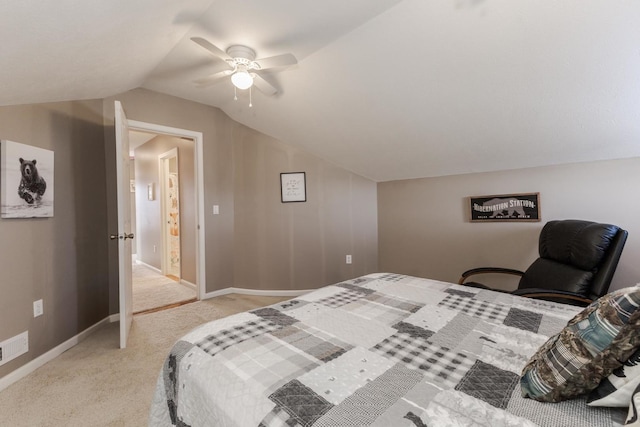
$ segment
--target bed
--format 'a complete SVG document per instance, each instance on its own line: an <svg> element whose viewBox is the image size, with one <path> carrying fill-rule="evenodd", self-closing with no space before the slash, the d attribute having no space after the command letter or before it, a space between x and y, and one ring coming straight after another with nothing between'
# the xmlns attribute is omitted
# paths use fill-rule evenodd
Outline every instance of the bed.
<svg viewBox="0 0 640 427"><path fill-rule="evenodd" d="M558 333L582 308L399 274L377 273L325 287L292 300L214 321L200 326L177 341L167 357L158 379L149 419L149 426L386 426L566 426L623 426L627 409L586 406L585 396L552 404L521 397L520 376L530 357L552 336Z"/></svg>

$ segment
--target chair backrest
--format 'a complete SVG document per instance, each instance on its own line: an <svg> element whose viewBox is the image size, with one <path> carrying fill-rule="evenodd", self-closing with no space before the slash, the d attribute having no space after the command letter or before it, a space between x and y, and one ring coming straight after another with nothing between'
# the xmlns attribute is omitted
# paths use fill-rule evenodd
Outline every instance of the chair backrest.
<svg viewBox="0 0 640 427"><path fill-rule="evenodd" d="M628 235L626 231L615 225L579 220L554 220L547 223L542 229L539 240L539 258L527 269L521 279L518 288L535 288L573 292L594 300L607 293Z"/></svg>

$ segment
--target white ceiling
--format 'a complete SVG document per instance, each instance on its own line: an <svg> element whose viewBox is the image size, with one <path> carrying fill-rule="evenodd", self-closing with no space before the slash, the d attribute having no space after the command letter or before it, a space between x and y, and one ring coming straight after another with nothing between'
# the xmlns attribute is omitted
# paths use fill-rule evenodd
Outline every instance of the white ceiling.
<svg viewBox="0 0 640 427"><path fill-rule="evenodd" d="M532 0L320 0L58 0L54 2L26 0L0 2L0 105L6 105L107 97L139 86L222 108L234 120L377 181L500 170L566 163L640 156L640 2L627 0L567 0L560 2ZM298 65L265 76L280 92L271 98L253 90L253 108L248 108L248 94L242 92L234 102L232 85L226 81L201 90L192 81L210 74L223 63L189 39L202 36L223 50L236 43L251 46L260 58L291 52L298 58Z"/></svg>

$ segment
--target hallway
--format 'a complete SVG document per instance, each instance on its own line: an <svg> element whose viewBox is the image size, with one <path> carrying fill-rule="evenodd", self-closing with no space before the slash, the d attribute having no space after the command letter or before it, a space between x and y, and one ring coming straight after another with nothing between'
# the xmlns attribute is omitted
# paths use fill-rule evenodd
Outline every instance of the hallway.
<svg viewBox="0 0 640 427"><path fill-rule="evenodd" d="M157 309L172 307L197 300L195 290L172 279L164 276L150 268L141 264L133 263L132 271L133 281L133 313L138 314L142 312L156 311Z"/></svg>

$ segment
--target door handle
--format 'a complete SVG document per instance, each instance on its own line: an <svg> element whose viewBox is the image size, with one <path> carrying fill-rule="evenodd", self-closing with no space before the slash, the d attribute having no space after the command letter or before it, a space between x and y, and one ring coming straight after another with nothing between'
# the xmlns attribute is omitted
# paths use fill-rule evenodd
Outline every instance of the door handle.
<svg viewBox="0 0 640 427"><path fill-rule="evenodd" d="M133 239L135 234L131 233L128 234L126 233L119 235L114 234L110 234L109 238L112 240L121 239L125 239L123 240L129 239Z"/></svg>

